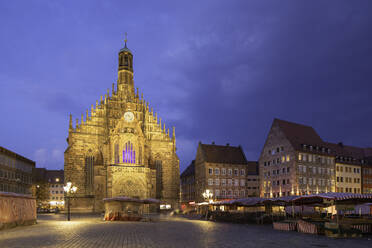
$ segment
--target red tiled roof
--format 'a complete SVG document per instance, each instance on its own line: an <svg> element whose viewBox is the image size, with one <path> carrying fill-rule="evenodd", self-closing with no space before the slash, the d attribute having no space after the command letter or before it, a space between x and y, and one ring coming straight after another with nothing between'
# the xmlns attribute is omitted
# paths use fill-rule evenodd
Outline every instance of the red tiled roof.
<svg viewBox="0 0 372 248"><path fill-rule="evenodd" d="M302 124L299 124L278 119L275 118L273 124L274 125L278 125L279 127L285 135L293 147L297 150L301 149L302 151L302 144L310 145L315 146L324 146L324 142L323 141L317 133L311 126L307 126Z"/></svg>
<svg viewBox="0 0 372 248"><path fill-rule="evenodd" d="M247 161L244 153L241 147L227 146L203 144L200 143L201 150L204 155L205 160L206 162L215 163L237 164L247 164Z"/></svg>

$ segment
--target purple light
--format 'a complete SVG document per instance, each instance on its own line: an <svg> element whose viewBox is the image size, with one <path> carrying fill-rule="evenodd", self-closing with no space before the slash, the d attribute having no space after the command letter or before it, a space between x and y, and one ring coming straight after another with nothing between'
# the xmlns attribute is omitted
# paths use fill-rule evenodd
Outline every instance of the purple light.
<svg viewBox="0 0 372 248"><path fill-rule="evenodd" d="M125 145L125 150L123 150L123 162L126 163L130 163L134 164L135 162L135 150L133 149L133 145L129 140Z"/></svg>

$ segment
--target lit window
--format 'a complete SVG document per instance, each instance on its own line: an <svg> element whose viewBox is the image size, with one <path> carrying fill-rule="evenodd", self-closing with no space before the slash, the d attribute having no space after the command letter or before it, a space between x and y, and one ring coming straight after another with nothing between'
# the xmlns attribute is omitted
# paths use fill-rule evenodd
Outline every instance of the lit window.
<svg viewBox="0 0 372 248"><path fill-rule="evenodd" d="M290 155L287 155L286 157L286 161L289 162L290 160Z"/></svg>
<svg viewBox="0 0 372 248"><path fill-rule="evenodd" d="M129 140L126 144L125 142L125 149L123 151L123 162L126 163L130 163L135 164L135 150L132 143Z"/></svg>
<svg viewBox="0 0 372 248"><path fill-rule="evenodd" d="M56 178L55 181L58 182L59 182L59 178Z"/></svg>
<svg viewBox="0 0 372 248"><path fill-rule="evenodd" d="M240 181L240 186L245 186L245 181L246 180L242 179Z"/></svg>
<svg viewBox="0 0 372 248"><path fill-rule="evenodd" d="M213 179L208 179L208 185L213 185Z"/></svg>

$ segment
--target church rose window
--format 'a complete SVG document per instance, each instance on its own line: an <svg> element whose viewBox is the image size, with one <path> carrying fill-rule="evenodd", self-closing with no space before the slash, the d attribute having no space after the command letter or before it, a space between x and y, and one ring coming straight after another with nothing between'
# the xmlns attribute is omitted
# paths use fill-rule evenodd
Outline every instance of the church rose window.
<svg viewBox="0 0 372 248"><path fill-rule="evenodd" d="M135 150L132 143L129 140L125 145L123 152L123 162L126 163L130 163L135 164Z"/></svg>

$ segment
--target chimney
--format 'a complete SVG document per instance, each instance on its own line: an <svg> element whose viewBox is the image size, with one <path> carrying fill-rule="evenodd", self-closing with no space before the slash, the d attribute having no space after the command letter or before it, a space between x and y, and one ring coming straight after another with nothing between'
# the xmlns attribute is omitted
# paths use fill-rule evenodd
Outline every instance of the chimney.
<svg viewBox="0 0 372 248"><path fill-rule="evenodd" d="M215 145L215 143L216 142L212 141L212 145Z"/></svg>
<svg viewBox="0 0 372 248"><path fill-rule="evenodd" d="M227 143L226 142L226 146L229 146L231 144Z"/></svg>
<svg viewBox="0 0 372 248"><path fill-rule="evenodd" d="M337 144L341 147L343 147L343 143L341 142L340 142Z"/></svg>

